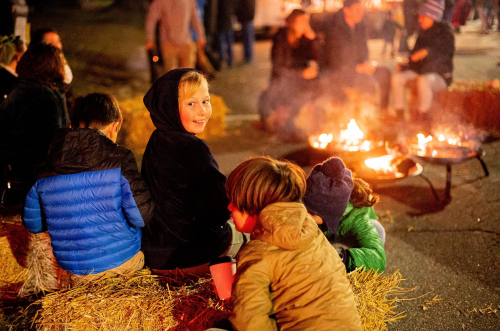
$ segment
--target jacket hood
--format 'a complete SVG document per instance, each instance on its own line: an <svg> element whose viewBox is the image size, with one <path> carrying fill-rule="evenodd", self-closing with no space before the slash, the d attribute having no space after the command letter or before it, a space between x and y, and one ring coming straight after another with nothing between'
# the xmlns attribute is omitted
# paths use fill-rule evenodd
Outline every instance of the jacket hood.
<svg viewBox="0 0 500 331"><path fill-rule="evenodd" d="M263 209L259 215L255 228L251 235L251 239L257 239L277 246L289 250L299 250L307 248L318 234L319 228L315 222L308 213L304 205L300 203L281 202L272 204Z"/></svg>
<svg viewBox="0 0 500 331"><path fill-rule="evenodd" d="M82 172L90 170L101 164L119 146L99 131L94 129L60 129L55 133L46 158L46 163L49 168L60 174L66 174L78 172Z"/></svg>
<svg viewBox="0 0 500 331"><path fill-rule="evenodd" d="M181 77L186 73L192 71L197 71L196 69L188 68L179 68L170 71L156 80L156 81L146 94L143 100L145 105L149 112L153 123L158 130L163 131L176 131L186 133L188 133L183 126L180 117L178 99L179 97L178 88Z"/></svg>

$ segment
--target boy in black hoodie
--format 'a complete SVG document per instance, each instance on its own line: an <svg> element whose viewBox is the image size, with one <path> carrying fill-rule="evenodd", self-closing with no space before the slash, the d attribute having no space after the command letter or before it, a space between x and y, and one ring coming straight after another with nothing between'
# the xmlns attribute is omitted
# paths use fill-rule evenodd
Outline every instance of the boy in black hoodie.
<svg viewBox="0 0 500 331"><path fill-rule="evenodd" d="M225 189L226 180L206 143L194 135L202 132L212 113L206 78L196 69L180 68L172 70L158 79L144 97L144 104L149 111L156 130L152 133L143 157L142 173L151 190L156 205L152 222L144 228L142 244L147 266L159 273L164 273L170 270L190 268L185 272L198 274L208 272L208 262L222 255L235 255L243 239L242 234L235 231L229 220L228 200Z"/></svg>

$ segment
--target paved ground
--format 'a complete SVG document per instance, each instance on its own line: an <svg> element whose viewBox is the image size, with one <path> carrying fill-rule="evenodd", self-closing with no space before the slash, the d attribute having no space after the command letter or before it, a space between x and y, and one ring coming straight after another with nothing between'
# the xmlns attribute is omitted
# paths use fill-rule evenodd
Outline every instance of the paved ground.
<svg viewBox="0 0 500 331"><path fill-rule="evenodd" d="M427 183L420 176L378 186L377 191L381 196L381 201L375 208L387 232L386 249L388 261L387 273L400 270L404 278L403 287L416 289L407 297L416 299L400 303L397 311L406 311L407 317L389 326L391 330L500 330L500 141L484 144L485 159L491 175L485 178L480 164L474 160L453 167L451 201L447 203L436 202ZM68 60L75 73L74 92L81 94L96 91L106 91L117 95L122 101L143 94L149 87L146 59L143 48L142 13L101 12L89 14L67 10L35 15L32 27L53 26L60 31ZM211 84L211 91L223 96L233 113L228 118L228 136L208 141L223 172L227 174L239 163L250 156L261 155L282 156L305 147L299 144L283 144L273 137L252 127L252 121L256 119L256 106L259 93L267 85L270 69L269 55L270 41L259 41L256 45L256 59L252 65L236 64L233 68L222 70ZM485 81L500 77L500 68L496 64L500 59L500 33L494 32L488 35L479 35L477 22L472 22L457 38L457 54L455 58L455 79ZM445 167L425 164L424 173L434 185L440 195L444 195ZM380 56L381 42L370 40L370 48L373 59L393 69L396 61ZM236 45L236 60L241 59L241 45ZM425 304L436 296L435 304Z"/></svg>

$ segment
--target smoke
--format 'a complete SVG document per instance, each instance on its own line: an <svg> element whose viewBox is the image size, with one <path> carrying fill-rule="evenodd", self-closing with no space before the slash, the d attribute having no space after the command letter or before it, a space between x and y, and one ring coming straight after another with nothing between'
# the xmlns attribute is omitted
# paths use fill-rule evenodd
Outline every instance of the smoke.
<svg viewBox="0 0 500 331"><path fill-rule="evenodd" d="M259 102L259 112L267 130L276 134L284 140L291 139L305 141L308 136L331 132L335 134L346 128L351 119L355 119L362 130L368 133L375 128L374 123L377 123L380 116L379 96L377 84L372 76L356 74L355 72L345 73L336 73L324 72L317 78L310 80L303 79L300 75L301 71L294 71L290 70L279 78L272 81L269 87L261 96Z"/></svg>

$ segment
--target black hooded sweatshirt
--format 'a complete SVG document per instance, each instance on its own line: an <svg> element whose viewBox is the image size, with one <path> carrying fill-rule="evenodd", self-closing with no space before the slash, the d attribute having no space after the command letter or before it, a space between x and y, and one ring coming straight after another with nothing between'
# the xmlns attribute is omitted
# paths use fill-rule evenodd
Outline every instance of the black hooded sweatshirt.
<svg viewBox="0 0 500 331"><path fill-rule="evenodd" d="M153 269L168 270L192 267L206 263L222 254L231 243L232 235L228 224L229 214L227 207L229 203L225 189L226 178L219 170L218 165L205 142L184 129L180 117L178 99L178 85L183 74L194 69L179 68L171 71L158 79L144 97L144 104L149 111L156 130L152 133L143 157L142 174L149 186L156 203L153 220L143 228L142 247L145 255L146 265Z"/></svg>

